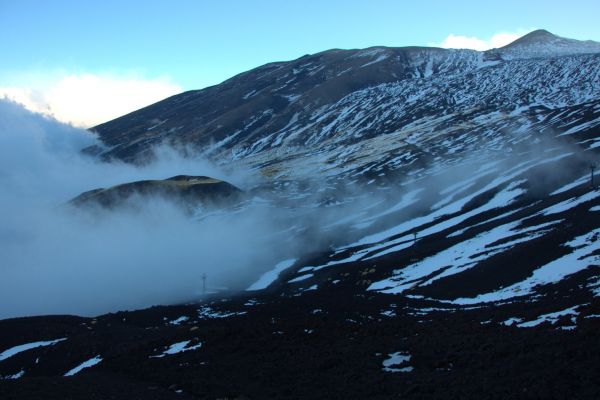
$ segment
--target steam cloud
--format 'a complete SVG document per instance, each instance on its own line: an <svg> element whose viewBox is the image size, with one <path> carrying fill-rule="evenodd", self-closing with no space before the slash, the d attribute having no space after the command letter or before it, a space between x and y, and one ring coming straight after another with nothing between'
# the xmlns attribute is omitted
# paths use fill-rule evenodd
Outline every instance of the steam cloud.
<svg viewBox="0 0 600 400"><path fill-rule="evenodd" d="M207 175L239 184L249 176L229 176L206 162L180 157L174 151L163 149L154 163L143 167L114 163L101 163L82 155L80 149L97 142L92 134L32 113L11 102L0 100L0 318L57 313L64 314L94 315L105 312L192 300L201 290L202 274L207 273L209 286L244 286L260 272L255 269L267 269L290 249L271 235L277 228L273 214L266 206L254 206L248 211L218 214L199 221L191 219L173 204L161 199L146 199L144 206L136 210L88 213L64 206L66 202L83 191L143 179L161 179L180 174Z"/></svg>

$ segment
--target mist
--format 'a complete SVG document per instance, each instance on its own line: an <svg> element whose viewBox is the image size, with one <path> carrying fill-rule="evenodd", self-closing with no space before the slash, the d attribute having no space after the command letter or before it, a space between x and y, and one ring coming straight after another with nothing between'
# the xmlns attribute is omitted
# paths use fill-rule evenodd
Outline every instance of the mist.
<svg viewBox="0 0 600 400"><path fill-rule="evenodd" d="M294 183L276 191L252 170L225 170L207 161L167 147L155 149L151 162L140 167L115 161L107 163L82 154L81 149L100 142L93 134L28 111L13 103L0 100L0 318L50 314L72 314L90 316L121 310L127 310L200 300L202 292L202 276L206 274L209 289L225 287L242 291L281 260L301 257L333 246L339 248L406 220L431 213L437 203L447 196L444 191L492 162L494 168L482 179L490 181L503 171L557 154L574 154L570 161L557 164L540 164L530 171L527 195L545 196L560 185L585 175L589 157L576 146L550 139L540 143L521 143L509 152L462 158L455 165L429 165L425 174L409 174L381 190L339 181L336 188L320 181L310 183L299 198L293 191ZM165 179L179 174L208 176L230 182L252 194L242 207L212 210L199 209L193 218L175 203L160 197L133 197L128 200L134 207L82 209L66 205L69 200L86 191L144 179ZM418 193L418 201L401 209L396 208L412 193ZM467 194L470 186L466 186L447 201L458 201ZM388 214L394 209L394 218L377 218ZM265 192L258 189L264 182Z"/></svg>
<svg viewBox="0 0 600 400"><path fill-rule="evenodd" d="M164 148L156 151L155 161L142 167L117 162L103 163L82 154L80 149L99 142L93 134L28 111L16 104L0 100L0 318L49 314L73 314L90 316L111 311L141 308L159 304L170 304L198 299L202 289L202 275L206 274L209 288L220 287L242 288L263 271L295 250L290 240L273 234L282 228L282 216L260 201L236 212L215 212L202 218L192 218L173 203L161 198L132 198L127 201L143 203L143 207L87 211L66 205L69 200L84 191L142 179L163 179L179 174L212 176L242 186L252 180L250 172L227 173L201 159L184 158L172 149Z"/></svg>

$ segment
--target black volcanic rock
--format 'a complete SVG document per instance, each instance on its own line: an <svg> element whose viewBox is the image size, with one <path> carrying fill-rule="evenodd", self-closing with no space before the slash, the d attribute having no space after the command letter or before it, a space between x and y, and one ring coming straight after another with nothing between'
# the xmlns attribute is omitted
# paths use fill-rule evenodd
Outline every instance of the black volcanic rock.
<svg viewBox="0 0 600 400"><path fill-rule="evenodd" d="M548 323L529 330L505 325L501 322L519 311L509 304L495 308L462 308L428 311L432 305L425 300L399 299L395 296L371 294L361 297L351 288L336 288L330 293L314 292L296 297L261 294L230 299L207 300L204 305L156 307L147 310L109 314L93 318L69 318L53 316L0 321L0 332L25 332L21 340L0 333L0 351L25 341L68 338L54 346L35 348L0 362L0 376L7 376L21 370L26 371L23 378L0 380L0 399L11 399L326 399L446 399L453 398L480 399L533 398L556 399L595 399L600 391L599 368L594 356L600 349L597 337L600 319L580 317L578 329L570 333ZM103 359L100 363L71 377L63 377L64 372L97 355ZM170 345L188 341L195 349L159 357ZM561 304L560 295L556 295L533 306L539 311ZM600 304L597 299L580 310L586 315L598 314ZM410 359L398 365L389 364L390 354L410 354ZM187 320L177 324L171 322L185 315ZM41 325L43 330L32 330Z"/></svg>
<svg viewBox="0 0 600 400"><path fill-rule="evenodd" d="M514 47L526 44L536 44L552 42L558 40L559 36L555 35L548 31L543 29L539 29L531 32L508 44L504 48Z"/></svg>
<svg viewBox="0 0 600 400"><path fill-rule="evenodd" d="M235 186L223 181L204 176L197 176L179 175L163 180L146 180L127 183L107 188L95 189L81 194L70 201L74 206L87 207L100 206L106 208L115 208L124 204L134 196L142 198L157 197L178 203L190 210L199 205L208 206L227 206L240 201L243 196L243 192Z"/></svg>

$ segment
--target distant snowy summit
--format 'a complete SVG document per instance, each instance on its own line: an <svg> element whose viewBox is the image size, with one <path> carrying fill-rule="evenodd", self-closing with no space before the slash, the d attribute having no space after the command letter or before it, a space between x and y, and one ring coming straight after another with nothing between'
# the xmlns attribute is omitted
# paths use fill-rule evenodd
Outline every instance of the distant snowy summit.
<svg viewBox="0 0 600 400"><path fill-rule="evenodd" d="M532 32L499 49L493 49L486 52L489 55L500 55L504 60L562 56L581 54L591 54L600 52L600 42L589 40L583 41L565 38L555 35L545 30L541 29Z"/></svg>

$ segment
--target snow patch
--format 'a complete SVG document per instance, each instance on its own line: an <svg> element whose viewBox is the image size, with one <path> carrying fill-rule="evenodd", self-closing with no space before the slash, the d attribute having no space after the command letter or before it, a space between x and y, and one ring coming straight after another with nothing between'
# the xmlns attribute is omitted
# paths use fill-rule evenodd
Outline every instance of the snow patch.
<svg viewBox="0 0 600 400"><path fill-rule="evenodd" d="M522 318L514 317L512 317L502 322L502 324L508 326L512 326L521 322L522 320Z"/></svg>
<svg viewBox="0 0 600 400"><path fill-rule="evenodd" d="M82 370L93 366L96 365L102 361L102 359L100 356L96 356L82 363L76 367L70 370L66 373L64 375L65 377L72 376L78 373Z"/></svg>
<svg viewBox="0 0 600 400"><path fill-rule="evenodd" d="M437 280L448 276L457 274L475 266L480 262L511 248L516 244L534 239L547 232L546 228L556 224L561 221L554 221L540 225L523 229L517 229L522 220L498 226L490 231L482 233L471 239L459 243L421 261L409 265L403 269L394 271L394 275L390 278L372 283L367 290L376 290L384 293L397 294L418 285L428 285ZM494 244L504 239L513 238L500 244ZM436 274L425 282L424 279L431 274Z"/></svg>
<svg viewBox="0 0 600 400"><path fill-rule="evenodd" d="M388 57L388 55L383 54L381 55L380 55L374 60L365 64L361 65L360 69L361 68L363 68L373 64L378 63L387 59Z"/></svg>
<svg viewBox="0 0 600 400"><path fill-rule="evenodd" d="M17 354L34 348L46 346L50 346L65 340L68 338L61 338L56 340L46 341L41 341L24 344L12 347L0 353L0 361L4 360Z"/></svg>
<svg viewBox="0 0 600 400"><path fill-rule="evenodd" d="M565 244L573 249L571 253L563 256L535 270L532 275L523 281L497 291L483 294L473 298L460 298L450 301L455 304L471 304L506 300L516 296L521 296L529 294L533 291L536 286L550 284L559 281L565 277L587 268L592 264L597 264L600 260L600 240L597 239L600 234L600 228L586 234L578 237Z"/></svg>
<svg viewBox="0 0 600 400"><path fill-rule="evenodd" d="M181 323L189 320L189 317L185 316L182 316L174 320L169 322L169 324L173 325L177 325L181 324Z"/></svg>
<svg viewBox="0 0 600 400"><path fill-rule="evenodd" d="M550 195L554 195L562 193L583 184L589 180L588 175L581 177L573 182L563 186L556 190L551 193L550 194Z"/></svg>
<svg viewBox="0 0 600 400"><path fill-rule="evenodd" d="M530 321L520 323L516 326L525 328L529 327L533 327L541 324L545 322L549 322L552 324L556 323L560 317L568 315L572 315L571 321L574 325L576 321L576 316L579 314L576 310L580 305L572 307L559 311L542 315L540 315L537 319Z"/></svg>
<svg viewBox="0 0 600 400"><path fill-rule="evenodd" d="M178 342L171 345L160 355L150 356L150 358L161 358L170 355L177 354L182 352L196 350L202 346L201 342L193 346L187 347L191 341L187 339L186 341Z"/></svg>
<svg viewBox="0 0 600 400"><path fill-rule="evenodd" d="M288 281L288 283L293 283L303 281L310 278L314 276L314 274L310 273L302 275Z"/></svg>
<svg viewBox="0 0 600 400"><path fill-rule="evenodd" d="M224 312L216 311L208 306L203 306L198 310L199 318L205 318L209 319L214 318L227 318L232 316L236 316L243 315L247 313L246 311L236 312Z"/></svg>
<svg viewBox="0 0 600 400"><path fill-rule="evenodd" d="M251 291L264 289L276 281L280 273L284 270L292 266L298 259L290 259L284 260L276 264L273 269L263 274L256 282L249 286L246 290Z"/></svg>
<svg viewBox="0 0 600 400"><path fill-rule="evenodd" d="M575 207L579 205L592 200L600 196L600 190L595 190L580 196L571 198L567 200L561 202L547 208L541 211L541 214L545 215L549 215L562 212Z"/></svg>
<svg viewBox="0 0 600 400"><path fill-rule="evenodd" d="M20 378L25 375L25 370L22 369L22 370L15 374L2 377L0 375L0 380L2 379L11 380L15 380Z"/></svg>
<svg viewBox="0 0 600 400"><path fill-rule="evenodd" d="M397 352L388 354L388 358L382 362L383 367L382 369L387 372L411 372L413 369L413 367L408 365L400 368L394 367L392 366L400 366L408 363L411 359L411 355L406 352Z"/></svg>

